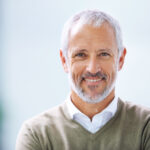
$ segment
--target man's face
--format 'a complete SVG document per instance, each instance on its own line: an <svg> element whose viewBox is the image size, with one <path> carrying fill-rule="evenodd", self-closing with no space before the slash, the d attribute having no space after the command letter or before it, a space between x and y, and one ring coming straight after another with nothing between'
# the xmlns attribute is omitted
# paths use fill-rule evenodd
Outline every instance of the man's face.
<svg viewBox="0 0 150 150"><path fill-rule="evenodd" d="M69 37L68 54L67 64L69 76L71 83L71 87L73 91L74 92L83 100L87 102L94 103L100 102L102 100L107 97L114 88L114 86L117 74L118 62L118 50L114 31L112 27L107 23L103 23L100 27L93 27L90 25L76 26L72 29Z"/></svg>

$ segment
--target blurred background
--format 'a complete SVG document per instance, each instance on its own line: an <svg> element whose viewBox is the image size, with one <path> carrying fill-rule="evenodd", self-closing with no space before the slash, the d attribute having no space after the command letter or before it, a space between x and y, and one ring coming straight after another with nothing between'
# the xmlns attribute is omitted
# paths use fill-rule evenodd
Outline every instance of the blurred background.
<svg viewBox="0 0 150 150"><path fill-rule="evenodd" d="M125 100L150 107L150 97L149 92L150 78L150 51L149 47L150 39L150 0L123 0L125 1L115 0L112 1L108 0L78 0L74 1L68 0L54 0L56 1L49 0L1 0L0 3L0 78L0 150L14 150L17 135L23 121L31 117L64 101L69 91L67 76L63 71L59 57L60 37L62 28L65 21L73 14L81 10L89 8L96 8L105 11L115 17L120 23L123 33L124 44L128 50L123 71L120 71L117 86L117 92L118 96Z"/></svg>

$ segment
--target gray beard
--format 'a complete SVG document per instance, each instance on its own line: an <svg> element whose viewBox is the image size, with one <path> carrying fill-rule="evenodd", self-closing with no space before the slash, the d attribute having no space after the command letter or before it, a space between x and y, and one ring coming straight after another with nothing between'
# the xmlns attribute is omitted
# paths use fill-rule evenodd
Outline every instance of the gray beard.
<svg viewBox="0 0 150 150"><path fill-rule="evenodd" d="M93 104L98 103L105 99L111 92L115 87L116 77L117 79L117 72L114 80L113 82L112 82L110 86L105 88L103 92L104 93L102 93L98 95L93 98L92 98L87 94L83 91L83 89L78 86L75 85L72 78L70 73L69 72L68 79L69 77L69 82L73 91L85 102Z"/></svg>

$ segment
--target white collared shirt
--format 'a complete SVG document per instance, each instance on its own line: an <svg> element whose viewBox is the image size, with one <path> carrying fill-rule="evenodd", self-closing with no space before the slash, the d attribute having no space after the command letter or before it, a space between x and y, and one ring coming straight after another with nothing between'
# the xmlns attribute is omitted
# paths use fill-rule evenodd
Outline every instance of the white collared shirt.
<svg viewBox="0 0 150 150"><path fill-rule="evenodd" d="M87 130L92 133L95 133L107 123L115 114L117 110L118 97L115 96L115 97L111 103L101 112L97 114L94 117L93 115L92 122L89 117L82 113L72 102L70 96L69 96L67 100L67 105L69 112L69 114L73 120L74 120L80 124Z"/></svg>

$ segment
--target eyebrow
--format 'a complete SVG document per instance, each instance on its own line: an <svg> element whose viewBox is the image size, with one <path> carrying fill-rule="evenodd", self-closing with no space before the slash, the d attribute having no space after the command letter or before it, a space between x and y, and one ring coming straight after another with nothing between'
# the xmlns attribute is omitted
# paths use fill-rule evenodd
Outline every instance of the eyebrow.
<svg viewBox="0 0 150 150"><path fill-rule="evenodd" d="M105 49L98 49L97 52L102 51L107 51L112 52L112 50L107 48L103 48Z"/></svg>
<svg viewBox="0 0 150 150"><path fill-rule="evenodd" d="M85 49L76 49L74 50L73 50L72 54L80 52L87 52L89 50Z"/></svg>
<svg viewBox="0 0 150 150"><path fill-rule="evenodd" d="M88 50L86 49L81 49L75 48L74 50L73 48L72 54L75 54L79 52L88 52ZM96 50L96 52L105 52L103 51L107 52L105 51L112 53L112 50L108 48L104 48Z"/></svg>

